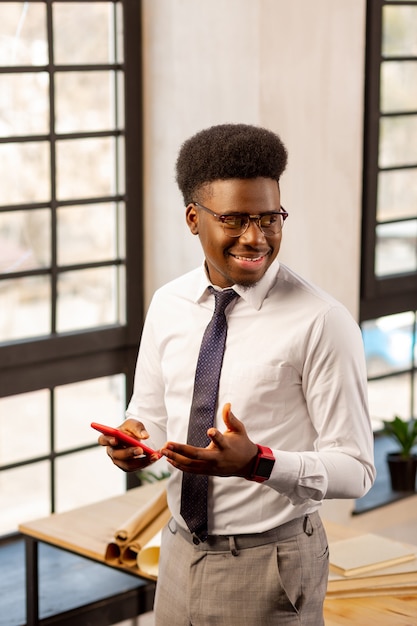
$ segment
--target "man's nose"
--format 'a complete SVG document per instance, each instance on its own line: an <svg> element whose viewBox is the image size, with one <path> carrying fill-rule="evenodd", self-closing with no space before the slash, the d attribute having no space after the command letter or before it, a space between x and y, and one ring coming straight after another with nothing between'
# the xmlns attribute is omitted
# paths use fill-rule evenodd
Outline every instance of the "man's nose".
<svg viewBox="0 0 417 626"><path fill-rule="evenodd" d="M248 226L246 230L240 237L241 239L243 238L247 241L262 241L265 239L265 235L261 229L259 225L258 221L252 218L249 222Z"/></svg>

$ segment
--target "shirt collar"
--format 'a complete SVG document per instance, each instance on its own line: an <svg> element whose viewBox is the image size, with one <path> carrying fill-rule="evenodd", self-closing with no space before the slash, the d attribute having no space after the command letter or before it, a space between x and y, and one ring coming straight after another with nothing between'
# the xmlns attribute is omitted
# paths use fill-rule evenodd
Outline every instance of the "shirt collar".
<svg viewBox="0 0 417 626"><path fill-rule="evenodd" d="M259 282L252 286L247 287L237 284L231 286L239 295L248 304L256 310L259 310L262 306L263 302L271 288L275 282L279 269L279 262L276 258ZM195 302L201 303L211 296L208 288L211 284L215 289L220 289L211 283L207 274L205 262L201 265L201 271L196 286L194 297Z"/></svg>

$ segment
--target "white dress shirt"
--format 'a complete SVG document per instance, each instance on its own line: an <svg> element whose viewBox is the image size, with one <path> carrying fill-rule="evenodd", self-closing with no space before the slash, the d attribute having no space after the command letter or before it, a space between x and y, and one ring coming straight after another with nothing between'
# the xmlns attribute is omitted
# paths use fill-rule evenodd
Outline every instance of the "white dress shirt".
<svg viewBox="0 0 417 626"><path fill-rule="evenodd" d="M228 332L220 382L216 426L223 432L222 406L230 401L233 414L243 422L252 441L269 447L273 450L276 460L270 479L262 484L235 477L211 477L209 492L209 533L214 534L233 534L262 532L317 509L324 498L355 498L364 495L372 485L375 475L373 460L373 435L367 407L367 385L364 353L360 329L344 306L276 260L261 280L252 287L233 286L240 296L227 308ZM214 310L214 298L207 289L209 282L205 270L201 267L167 284L156 292L149 308L141 339L133 394L126 415L140 420L149 432L151 445L159 449L168 440L186 443L196 364L203 334ZM179 512L182 472L170 467L171 475L168 486L168 500L171 512L179 525L186 526Z"/></svg>

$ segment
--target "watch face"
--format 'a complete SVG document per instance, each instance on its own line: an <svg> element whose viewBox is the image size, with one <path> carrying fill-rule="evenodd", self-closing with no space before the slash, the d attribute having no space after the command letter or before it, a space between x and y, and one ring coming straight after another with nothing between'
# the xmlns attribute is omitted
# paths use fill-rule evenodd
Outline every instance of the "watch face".
<svg viewBox="0 0 417 626"><path fill-rule="evenodd" d="M256 476L267 478L269 478L271 474L273 466L274 466L275 460L263 458L259 458L258 464L256 470Z"/></svg>

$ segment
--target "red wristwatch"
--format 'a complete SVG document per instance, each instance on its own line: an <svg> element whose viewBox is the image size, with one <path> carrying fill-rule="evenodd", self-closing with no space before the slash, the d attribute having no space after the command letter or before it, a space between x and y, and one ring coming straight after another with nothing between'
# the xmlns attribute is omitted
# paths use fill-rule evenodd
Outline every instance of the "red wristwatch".
<svg viewBox="0 0 417 626"><path fill-rule="evenodd" d="M249 479L257 482L261 483L267 480L270 476L275 463L275 458L270 448L257 444L258 450L258 454L255 460L253 468Z"/></svg>

